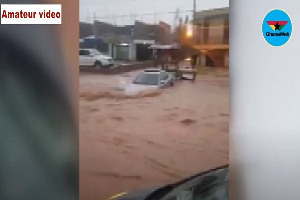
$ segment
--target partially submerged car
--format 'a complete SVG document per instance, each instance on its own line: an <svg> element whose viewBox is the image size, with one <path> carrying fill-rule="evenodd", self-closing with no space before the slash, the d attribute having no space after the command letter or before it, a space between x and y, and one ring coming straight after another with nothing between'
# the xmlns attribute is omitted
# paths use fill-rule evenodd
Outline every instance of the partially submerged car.
<svg viewBox="0 0 300 200"><path fill-rule="evenodd" d="M174 75L163 70L157 69L146 69L137 76L131 84L127 85L125 89L125 93L129 94L141 92L147 90L154 90L156 89L169 87L174 85Z"/></svg>
<svg viewBox="0 0 300 200"><path fill-rule="evenodd" d="M80 49L79 52L79 64L81 67L84 66L92 66L96 68L101 68L106 67L104 68L109 68L114 66L114 62L112 58L99 52L98 50L94 49Z"/></svg>
<svg viewBox="0 0 300 200"><path fill-rule="evenodd" d="M205 172L183 180L173 184L167 185L160 187L147 189L140 191L129 193L124 192L116 195L110 198L109 200L176 200L180 199L185 200L229 200L229 166L228 165L213 169Z"/></svg>

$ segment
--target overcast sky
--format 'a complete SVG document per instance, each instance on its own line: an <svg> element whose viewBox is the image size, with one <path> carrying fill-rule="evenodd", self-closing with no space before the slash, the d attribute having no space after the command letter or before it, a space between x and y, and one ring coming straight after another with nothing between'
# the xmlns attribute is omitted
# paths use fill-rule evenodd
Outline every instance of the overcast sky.
<svg viewBox="0 0 300 200"><path fill-rule="evenodd" d="M95 18L100 21L108 22L113 24L120 25L133 24L134 20L139 20L148 23L154 23L160 20L164 21L172 25L174 24L175 12L178 7L180 12L179 12L181 17L185 18L186 15L189 15L191 20L193 5L193 0L80 0L80 22L92 22L92 19ZM229 7L229 0L196 0L197 4L197 11L215 8L225 7Z"/></svg>

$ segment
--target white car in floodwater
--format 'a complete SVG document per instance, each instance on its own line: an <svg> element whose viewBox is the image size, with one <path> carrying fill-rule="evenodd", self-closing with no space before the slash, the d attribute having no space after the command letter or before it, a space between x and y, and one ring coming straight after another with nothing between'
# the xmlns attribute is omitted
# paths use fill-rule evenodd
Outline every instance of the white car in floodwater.
<svg viewBox="0 0 300 200"><path fill-rule="evenodd" d="M161 88L169 87L174 85L174 75L163 70L157 69L147 69L142 72L136 77L132 83L126 86L124 90L126 95L127 94L132 95L141 92L149 90L153 90Z"/></svg>
<svg viewBox="0 0 300 200"><path fill-rule="evenodd" d="M92 66L96 68L102 68L104 67L109 68L114 66L114 62L112 58L99 52L98 50L94 49L80 49L79 52L79 65L82 66Z"/></svg>

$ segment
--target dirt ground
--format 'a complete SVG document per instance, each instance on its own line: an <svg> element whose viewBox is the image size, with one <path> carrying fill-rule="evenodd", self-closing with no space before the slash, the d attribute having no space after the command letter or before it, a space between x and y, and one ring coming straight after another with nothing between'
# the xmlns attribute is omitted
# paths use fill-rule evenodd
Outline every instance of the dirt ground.
<svg viewBox="0 0 300 200"><path fill-rule="evenodd" d="M221 165L227 164L229 159L229 77L217 77L199 76L195 83L184 81L176 83L174 87L131 97L124 96L117 88L133 78L138 72L133 72L123 75L80 75L80 200L104 200L117 193L170 183Z"/></svg>

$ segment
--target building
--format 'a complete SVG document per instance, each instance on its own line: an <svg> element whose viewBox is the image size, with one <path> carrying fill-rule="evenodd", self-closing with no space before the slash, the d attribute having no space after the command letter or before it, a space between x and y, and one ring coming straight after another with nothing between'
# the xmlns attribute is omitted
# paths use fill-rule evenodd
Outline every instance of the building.
<svg viewBox="0 0 300 200"><path fill-rule="evenodd" d="M194 28L193 47L201 51L202 55L200 63L205 66L209 65L217 67L229 67L229 8L227 7L225 8L221 8L210 10L206 10L196 13L194 21L193 20ZM210 59L211 63L208 62Z"/></svg>
<svg viewBox="0 0 300 200"><path fill-rule="evenodd" d="M171 30L171 26L168 24L162 21L159 21L160 32L159 37L160 35L159 41L160 39L160 44L162 44L167 45L172 43Z"/></svg>
<svg viewBox="0 0 300 200"><path fill-rule="evenodd" d="M121 60L129 60L133 61L140 60L148 60L152 58L152 50L148 48L151 45L156 43L163 44L170 44L171 26L161 21L159 24L147 24L139 21L135 21L134 25L119 26L115 26L111 24L97 21L95 21L94 24L80 23L80 38L84 40L79 46L89 48L96 48L105 53L111 55L114 59ZM97 41L97 45L87 45L86 38L91 38L91 34Z"/></svg>

